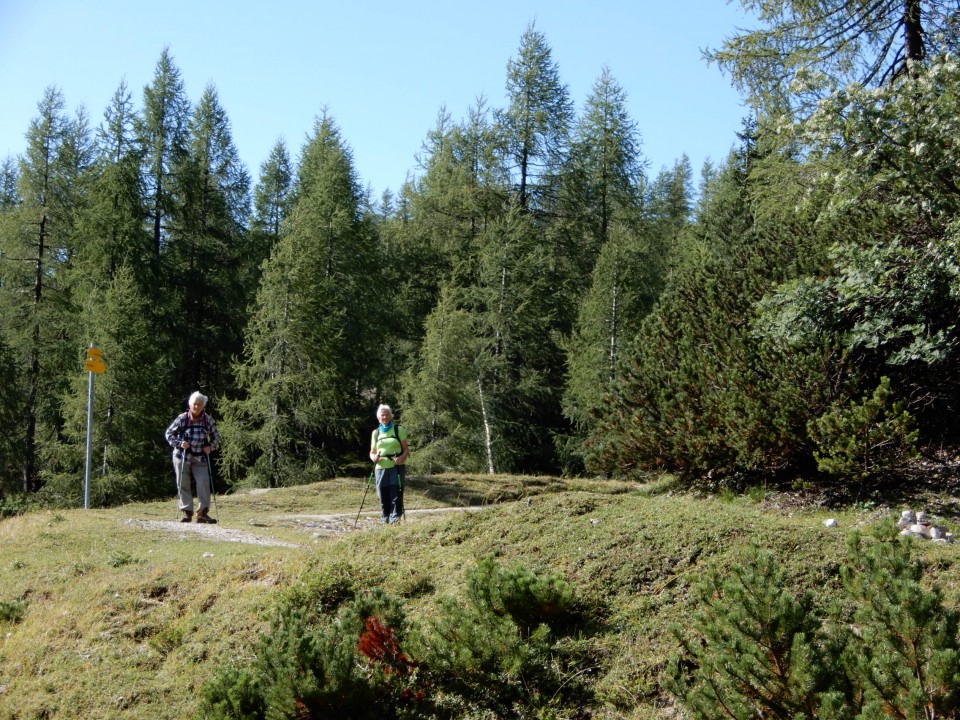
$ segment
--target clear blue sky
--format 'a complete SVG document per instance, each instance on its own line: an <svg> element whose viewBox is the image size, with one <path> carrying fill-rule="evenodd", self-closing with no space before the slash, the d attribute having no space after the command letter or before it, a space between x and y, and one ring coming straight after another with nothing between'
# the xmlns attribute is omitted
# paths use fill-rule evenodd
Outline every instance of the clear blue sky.
<svg viewBox="0 0 960 720"><path fill-rule="evenodd" d="M416 167L415 156L443 106L457 122L481 94L493 108L505 105L506 63L517 54L521 37L530 22L545 36L578 113L605 65L628 95L629 110L638 127L651 177L687 153L697 174L705 160L722 161L733 145L746 110L725 76L701 59L701 49L717 46L738 28L749 24L738 4L717 0L676 0L656 3L645 0L405 0L277 0L267 1L171 0L155 3L132 0L0 0L0 159L21 154L25 147L24 136L46 86L59 86L71 112L84 105L94 126L99 125L111 97L124 78L138 108L164 46L169 48L192 103L198 100L206 84L213 84L230 119L235 146L255 182L262 162L278 139L284 138L294 159L324 107L333 116L353 153L357 176L378 195L385 189L396 190Z"/></svg>

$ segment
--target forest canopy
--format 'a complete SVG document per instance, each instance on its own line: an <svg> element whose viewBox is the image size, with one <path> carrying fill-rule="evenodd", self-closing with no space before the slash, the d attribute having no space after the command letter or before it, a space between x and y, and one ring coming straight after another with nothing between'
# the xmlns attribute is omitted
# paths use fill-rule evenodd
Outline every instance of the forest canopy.
<svg viewBox="0 0 960 720"><path fill-rule="evenodd" d="M626 93L605 68L581 107L575 107L546 37L530 24L507 65L503 108L480 100L459 120L442 111L424 141L418 172L394 194L370 198L360 185L350 146L331 113L323 114L295 153L279 140L254 179L238 158L227 113L213 84L192 100L169 48L162 51L150 83L138 94L121 83L96 126L84 112L71 113L59 88L45 89L26 133L27 150L0 166L0 487L2 501L77 505L84 471L88 380L82 362L89 344L101 349L110 370L97 378L93 412L93 503L108 504L168 494L170 469L162 432L193 389L207 392L224 441L218 469L231 485L274 487L326 479L358 463L379 402L391 403L412 440L414 470L624 476L665 472L735 484L779 480L864 486L957 444L960 156L956 11L934 0L876 3L743 0L761 21L706 54L748 92L753 107L730 157L695 170L685 156L651 178L641 151L642 130L627 111Z"/></svg>

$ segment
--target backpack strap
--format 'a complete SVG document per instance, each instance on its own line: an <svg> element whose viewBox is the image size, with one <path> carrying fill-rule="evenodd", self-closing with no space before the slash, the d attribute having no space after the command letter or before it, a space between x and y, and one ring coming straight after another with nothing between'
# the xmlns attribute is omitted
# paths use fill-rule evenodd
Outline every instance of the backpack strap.
<svg viewBox="0 0 960 720"><path fill-rule="evenodd" d="M398 440L401 444L401 455L402 453L402 441L399 435L399 430L400 426L398 422L394 422L392 429L393 433L393 437ZM386 434L378 427L376 432L378 433L377 438L378 443L384 436L389 437L391 435Z"/></svg>

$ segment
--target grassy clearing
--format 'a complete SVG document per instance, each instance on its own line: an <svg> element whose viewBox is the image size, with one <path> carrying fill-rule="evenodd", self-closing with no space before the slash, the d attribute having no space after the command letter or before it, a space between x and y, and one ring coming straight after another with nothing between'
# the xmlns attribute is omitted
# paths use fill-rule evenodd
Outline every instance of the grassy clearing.
<svg viewBox="0 0 960 720"><path fill-rule="evenodd" d="M333 607L350 595L375 585L406 599L411 615L429 613L438 595L461 593L466 569L487 554L540 571L560 571L576 588L582 603L593 612L592 665L577 670L593 676L598 696L595 718L668 718L670 699L660 690L665 661L677 649L668 627L683 622L690 609L690 589L709 563L728 564L754 543L775 550L795 586L819 590L826 601L836 586L849 530L891 520L898 509L780 512L749 498L699 499L668 492L669 484L644 487L626 483L509 476L447 476L408 479L407 522L379 528L373 491L368 494L358 530L352 529L365 481L347 478L308 486L218 497L221 527L297 544L294 548L214 540L170 526L145 528L134 521L174 521L174 501L133 505L107 510L38 512L0 522L0 718L159 718L192 716L201 686L219 667L247 662L280 597ZM958 603L958 545L918 544L917 551L951 606ZM318 531L316 516L344 514L338 529ZM483 508L472 512L417 512L468 507ZM839 528L823 527L827 517L837 518Z"/></svg>

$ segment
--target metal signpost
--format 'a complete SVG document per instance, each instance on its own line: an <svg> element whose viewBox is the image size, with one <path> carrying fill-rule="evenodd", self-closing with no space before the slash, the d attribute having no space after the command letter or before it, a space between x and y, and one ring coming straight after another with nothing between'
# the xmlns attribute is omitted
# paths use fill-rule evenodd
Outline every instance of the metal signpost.
<svg viewBox="0 0 960 720"><path fill-rule="evenodd" d="M88 397L86 443L85 479L84 486L84 509L89 508L92 437L93 397L94 375L104 373L106 368L102 355L102 351L91 344L87 350L85 368L88 372Z"/></svg>

